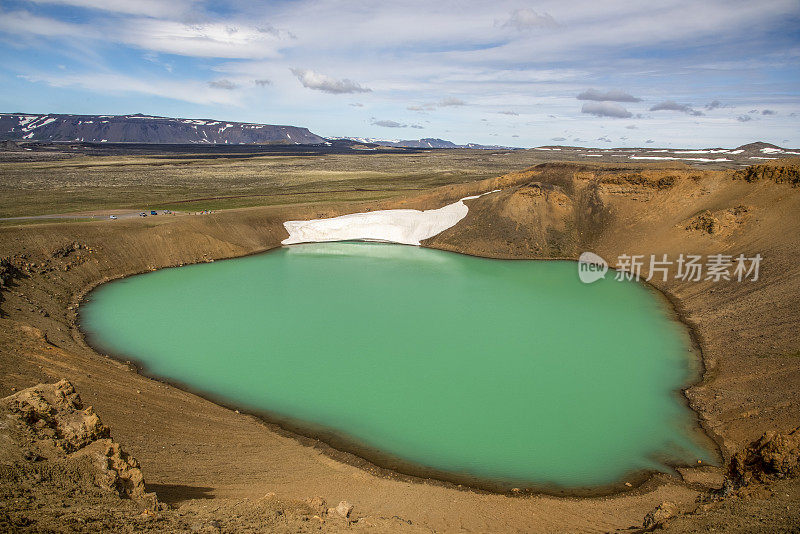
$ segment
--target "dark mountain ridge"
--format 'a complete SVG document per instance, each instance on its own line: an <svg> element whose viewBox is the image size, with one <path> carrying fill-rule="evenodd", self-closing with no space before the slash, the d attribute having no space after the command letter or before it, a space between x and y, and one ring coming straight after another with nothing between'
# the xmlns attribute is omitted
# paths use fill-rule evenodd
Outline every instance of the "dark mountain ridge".
<svg viewBox="0 0 800 534"><path fill-rule="evenodd" d="M246 123L205 119L188 119L141 115L88 115L5 113L0 115L0 140L67 142L177 144L324 144L326 139L311 132L306 128L293 126Z"/></svg>

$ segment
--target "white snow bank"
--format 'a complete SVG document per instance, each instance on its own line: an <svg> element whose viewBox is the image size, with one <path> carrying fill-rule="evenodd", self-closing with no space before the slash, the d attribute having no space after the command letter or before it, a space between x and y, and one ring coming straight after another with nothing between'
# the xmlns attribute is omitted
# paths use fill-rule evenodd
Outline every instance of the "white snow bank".
<svg viewBox="0 0 800 534"><path fill-rule="evenodd" d="M629 160L630 159L641 160L677 160L690 161L705 162L709 162L732 161L727 158L686 158L663 156L630 156Z"/></svg>
<svg viewBox="0 0 800 534"><path fill-rule="evenodd" d="M38 116L19 116L19 126L24 127L29 123L32 121L36 120L40 117Z"/></svg>
<svg viewBox="0 0 800 534"><path fill-rule="evenodd" d="M456 202L437 209L423 211L410 209L382 210L372 212L356 213L325 219L315 219L304 221L285 221L284 226L290 235L281 244L289 244L354 240L367 241L379 241L413 245L420 245L421 241L434 236L454 226L468 214L468 208L463 201L478 198L483 195L465 197ZM495 190L484 194L490 194L500 190Z"/></svg>
<svg viewBox="0 0 800 534"><path fill-rule="evenodd" d="M701 154L724 153L731 153L726 149L708 149L704 150L677 150L672 153L676 154Z"/></svg>

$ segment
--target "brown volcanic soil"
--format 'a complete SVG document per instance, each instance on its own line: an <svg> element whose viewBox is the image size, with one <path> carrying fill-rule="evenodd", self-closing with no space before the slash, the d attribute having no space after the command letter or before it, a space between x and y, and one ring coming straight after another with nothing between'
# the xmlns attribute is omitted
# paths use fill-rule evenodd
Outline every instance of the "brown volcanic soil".
<svg viewBox="0 0 800 534"><path fill-rule="evenodd" d="M620 254L761 254L764 258L758 282L656 282L697 335L706 367L703 381L685 392L706 429L719 442L726 460L769 429L787 432L800 424L800 302L800 268L794 258L800 248L800 189L775 177L749 181L728 171L699 171L686 168L552 163L495 179L443 187L397 200L366 204L297 205L231 210L210 215L0 228L0 257L5 257L0 326L0 397L38 383L68 378L112 430L113 437L140 461L149 489L176 509L160 512L161 530L184 530L216 520L222 529L279 528L260 521L264 495L276 494L286 530L342 528L333 521L311 525L299 501L318 495L331 504L346 499L355 505L356 526L366 530L607 531L640 528L645 514L664 501L672 501L683 514L671 524L681 532L710 528L773 532L800 523L798 479L767 482L762 491L717 502L696 504L697 498L722 481L722 470L709 467L680 470L683 478L659 476L626 493L602 498L562 498L542 495L515 497L477 492L375 472L333 459L323 448L276 431L252 416L240 414L136 373L133 367L100 355L86 346L74 323L76 306L87 289L114 278L158 268L260 252L276 246L286 235L281 222L374 209L402 207L433 208L471 194L501 188L502 192L469 201L470 213L458 225L428 241L427 246L489 257L512 258L577 257L584 249L596 252L613 263ZM123 513L108 520L117 525L128 524Z"/></svg>

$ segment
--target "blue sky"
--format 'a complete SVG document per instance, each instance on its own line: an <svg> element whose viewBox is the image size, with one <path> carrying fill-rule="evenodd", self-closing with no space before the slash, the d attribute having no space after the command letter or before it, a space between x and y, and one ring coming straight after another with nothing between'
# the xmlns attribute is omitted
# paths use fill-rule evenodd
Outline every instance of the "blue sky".
<svg viewBox="0 0 800 534"><path fill-rule="evenodd" d="M800 0L619 1L448 1L367 2L316 0L244 1L158 0L0 0L0 112L115 114L132 113L298 125L324 136L360 136L393 139L440 137L454 141L523 146L566 144L601 147L624 146L735 146L758 139L793 148L800 145Z"/></svg>

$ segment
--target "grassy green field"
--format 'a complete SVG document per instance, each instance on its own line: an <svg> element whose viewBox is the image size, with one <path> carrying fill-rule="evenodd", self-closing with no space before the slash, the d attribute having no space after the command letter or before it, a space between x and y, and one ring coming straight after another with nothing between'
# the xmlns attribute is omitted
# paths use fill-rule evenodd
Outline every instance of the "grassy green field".
<svg viewBox="0 0 800 534"><path fill-rule="evenodd" d="M215 158L155 156L79 156L61 160L0 162L0 217L11 217L80 212L104 209L165 209L192 211L302 202L381 199L416 190L492 177L528 167L542 160L529 151L442 150L416 153L400 152L377 152L358 154L325 154L309 156L263 155L244 158Z"/></svg>

